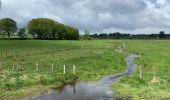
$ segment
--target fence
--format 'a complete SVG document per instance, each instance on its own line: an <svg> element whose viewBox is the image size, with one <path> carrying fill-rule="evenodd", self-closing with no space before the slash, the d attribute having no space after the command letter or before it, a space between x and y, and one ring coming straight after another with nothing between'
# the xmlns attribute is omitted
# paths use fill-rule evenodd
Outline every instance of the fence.
<svg viewBox="0 0 170 100"><path fill-rule="evenodd" d="M9 71L11 68L11 71L15 71L19 70L23 71L27 71L31 72L29 71L40 72L42 70L46 70L49 69L49 72L54 73L57 68L56 69L54 64L49 65L48 68L46 65L45 69L43 69L42 65L38 62L36 62L34 63L35 68L33 67L31 67L31 70L26 69L33 65L33 63L32 62L17 63L12 64L7 67L5 64L4 66L2 61L0 61L0 70L2 70L6 68L4 67L8 68ZM71 71L70 68L71 67L64 65L63 66L63 74L67 74L65 73L69 71L65 71L68 69L72 74L76 74L76 65L72 65ZM62 69L58 67L58 72L59 70L60 69Z"/></svg>

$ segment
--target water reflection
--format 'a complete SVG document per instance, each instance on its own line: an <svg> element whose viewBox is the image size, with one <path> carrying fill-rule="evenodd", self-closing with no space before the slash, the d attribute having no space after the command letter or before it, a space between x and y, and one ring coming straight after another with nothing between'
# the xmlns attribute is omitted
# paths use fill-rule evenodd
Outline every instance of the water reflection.
<svg viewBox="0 0 170 100"><path fill-rule="evenodd" d="M111 86L109 85L111 84L123 77L126 76L133 74L135 68L134 59L139 56L133 54L129 54L127 58L125 60L128 66L128 71L127 71L124 73L122 73L114 75L107 76L102 79L98 82L74 82L71 84L63 87L55 91L54 89L52 92L51 92L43 94L39 96L29 97L29 100L122 100L122 98L120 97L115 97L116 91L113 91ZM130 96L125 99L126 100L131 100L132 98Z"/></svg>
<svg viewBox="0 0 170 100"><path fill-rule="evenodd" d="M111 87L103 86L105 87L97 87L96 84L98 83L86 83L83 82L75 84L65 86L64 88L60 89L60 91L53 91L49 93L46 93L36 97L30 97L29 100L110 100L112 98L113 92Z"/></svg>

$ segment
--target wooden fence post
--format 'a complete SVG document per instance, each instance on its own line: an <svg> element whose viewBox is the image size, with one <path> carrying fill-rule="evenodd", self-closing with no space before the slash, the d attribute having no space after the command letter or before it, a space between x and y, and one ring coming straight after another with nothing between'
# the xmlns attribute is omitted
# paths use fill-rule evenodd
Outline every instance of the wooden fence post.
<svg viewBox="0 0 170 100"><path fill-rule="evenodd" d="M122 43L123 49L126 49L125 45L126 44Z"/></svg>
<svg viewBox="0 0 170 100"><path fill-rule="evenodd" d="M52 74L53 73L54 65L52 63L51 69Z"/></svg>
<svg viewBox="0 0 170 100"><path fill-rule="evenodd" d="M5 53L5 58L7 58L7 50Z"/></svg>
<svg viewBox="0 0 170 100"><path fill-rule="evenodd" d="M37 61L36 67L36 71L39 71L39 63Z"/></svg>
<svg viewBox="0 0 170 100"><path fill-rule="evenodd" d="M142 79L142 69L140 65L139 68L139 78Z"/></svg>
<svg viewBox="0 0 170 100"><path fill-rule="evenodd" d="M16 69L20 68L19 67L19 64L17 62Z"/></svg>
<svg viewBox="0 0 170 100"><path fill-rule="evenodd" d="M0 70L2 67L2 62L0 60Z"/></svg>
<svg viewBox="0 0 170 100"><path fill-rule="evenodd" d="M77 66L73 65L73 74L75 74L76 67Z"/></svg>
<svg viewBox="0 0 170 100"><path fill-rule="evenodd" d="M13 63L13 67L12 70L16 69L15 68L15 65Z"/></svg>
<svg viewBox="0 0 170 100"><path fill-rule="evenodd" d="M14 50L14 52L14 57L16 54Z"/></svg>
<svg viewBox="0 0 170 100"><path fill-rule="evenodd" d="M66 72L66 65L64 65L63 74L67 73Z"/></svg>

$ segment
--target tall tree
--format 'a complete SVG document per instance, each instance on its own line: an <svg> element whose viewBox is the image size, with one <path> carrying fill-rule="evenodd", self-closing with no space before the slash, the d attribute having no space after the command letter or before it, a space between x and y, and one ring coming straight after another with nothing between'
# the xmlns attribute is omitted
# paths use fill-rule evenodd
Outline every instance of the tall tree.
<svg viewBox="0 0 170 100"><path fill-rule="evenodd" d="M39 38L43 39L41 38L54 39L59 39L63 40L66 39L71 40L75 40L79 38L79 30L73 27L64 25L64 24L59 23L54 21L50 19L44 18L40 18L36 19L33 19L29 22L28 27L28 33L32 35L35 39L35 37Z"/></svg>
<svg viewBox="0 0 170 100"><path fill-rule="evenodd" d="M32 35L33 37L42 38L52 38L53 37L53 33L55 25L55 21L50 19L44 18L39 18L37 19L33 19L29 22L28 27L28 33Z"/></svg>
<svg viewBox="0 0 170 100"><path fill-rule="evenodd" d="M164 31L160 31L159 36L160 40L161 39L165 38L165 32Z"/></svg>
<svg viewBox="0 0 170 100"><path fill-rule="evenodd" d="M24 28L20 28L17 35L21 38L25 38L26 36L26 29Z"/></svg>
<svg viewBox="0 0 170 100"><path fill-rule="evenodd" d="M67 32L66 31L65 25L60 23L56 23L53 35L55 35L53 36L60 40L64 40Z"/></svg>
<svg viewBox="0 0 170 100"><path fill-rule="evenodd" d="M66 30L65 39L70 40L75 40L79 39L79 30L73 27L69 26L65 26Z"/></svg>
<svg viewBox="0 0 170 100"><path fill-rule="evenodd" d="M13 19L9 18L3 18L5 19L0 19L0 33L2 33L8 36L9 39L11 35L17 31L17 24Z"/></svg>
<svg viewBox="0 0 170 100"><path fill-rule="evenodd" d="M70 26L66 26L66 25L60 23L56 23L55 27L54 34L58 39L63 40L67 39L68 40L75 40L79 39L79 30Z"/></svg>

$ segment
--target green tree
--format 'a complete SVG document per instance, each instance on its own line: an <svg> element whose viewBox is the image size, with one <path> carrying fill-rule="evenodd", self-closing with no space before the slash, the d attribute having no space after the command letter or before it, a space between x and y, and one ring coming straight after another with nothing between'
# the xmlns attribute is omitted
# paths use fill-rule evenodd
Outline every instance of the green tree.
<svg viewBox="0 0 170 100"><path fill-rule="evenodd" d="M11 35L17 31L17 24L13 19L7 18L3 18L5 19L0 19L0 33L2 34L6 34L4 35L8 36L9 39Z"/></svg>
<svg viewBox="0 0 170 100"><path fill-rule="evenodd" d="M39 19L34 19L29 22L28 27L28 33L32 35L35 39L35 37L38 38L42 38L40 39L44 38L51 39L53 38L54 39L58 39L62 40L66 39L71 40L75 40L79 38L79 30L70 26L67 26L63 24L56 22L50 19L44 18L37 18Z"/></svg>
<svg viewBox="0 0 170 100"><path fill-rule="evenodd" d="M165 38L165 32L164 31L160 31L159 36L160 40L161 39Z"/></svg>
<svg viewBox="0 0 170 100"><path fill-rule="evenodd" d="M65 26L66 30L65 39L70 40L78 40L79 38L79 30L70 26Z"/></svg>
<svg viewBox="0 0 170 100"><path fill-rule="evenodd" d="M37 19L33 19L29 22L28 27L28 33L31 34L35 39L35 37L40 38L54 38L54 34L53 34L55 26L55 21L51 19L43 18L39 18Z"/></svg>
<svg viewBox="0 0 170 100"><path fill-rule="evenodd" d="M84 33L85 34L81 36L81 39L84 40L91 40L90 33L88 30L85 30Z"/></svg>
<svg viewBox="0 0 170 100"><path fill-rule="evenodd" d="M20 37L18 38L25 38L26 36L26 29L24 28L20 28L17 35Z"/></svg>
<svg viewBox="0 0 170 100"><path fill-rule="evenodd" d="M66 32L67 34L66 30L65 25L60 23L56 23L53 35L55 35L53 36L60 40L64 40L65 38Z"/></svg>
<svg viewBox="0 0 170 100"><path fill-rule="evenodd" d="M60 23L56 23L55 27L54 34L58 39L63 40L75 40L79 39L79 30L70 26L66 26L66 25Z"/></svg>

